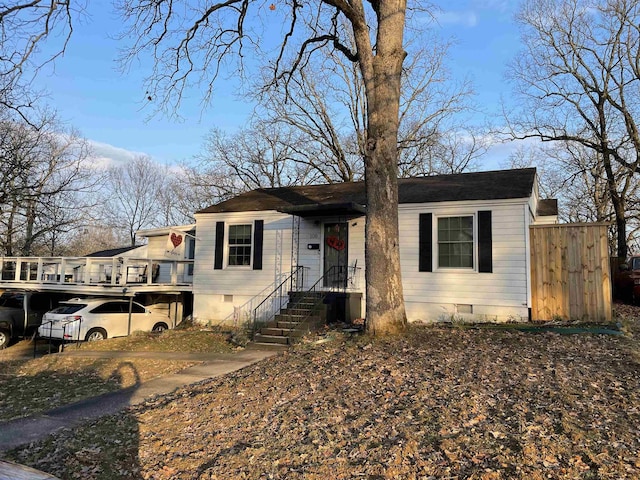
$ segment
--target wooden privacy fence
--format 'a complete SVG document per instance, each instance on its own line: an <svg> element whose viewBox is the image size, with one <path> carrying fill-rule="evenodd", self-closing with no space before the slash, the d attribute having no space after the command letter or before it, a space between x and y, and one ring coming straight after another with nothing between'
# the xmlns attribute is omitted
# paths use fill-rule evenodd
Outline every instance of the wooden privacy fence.
<svg viewBox="0 0 640 480"><path fill-rule="evenodd" d="M607 224L568 224L538 225L530 227L531 265L532 320L537 321L564 320L590 322L610 322L612 318L612 294L607 235Z"/></svg>

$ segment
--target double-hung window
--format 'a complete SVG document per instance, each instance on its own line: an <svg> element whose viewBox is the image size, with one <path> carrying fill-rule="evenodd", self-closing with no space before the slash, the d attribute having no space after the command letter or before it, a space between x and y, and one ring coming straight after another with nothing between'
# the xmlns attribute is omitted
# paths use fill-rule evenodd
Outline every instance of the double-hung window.
<svg viewBox="0 0 640 480"><path fill-rule="evenodd" d="M243 224L241 225L229 225L228 242L228 266L251 266L252 240L252 224Z"/></svg>
<svg viewBox="0 0 640 480"><path fill-rule="evenodd" d="M441 217L437 219L438 265L439 268L461 268L474 269L474 216L457 216L455 217Z"/></svg>

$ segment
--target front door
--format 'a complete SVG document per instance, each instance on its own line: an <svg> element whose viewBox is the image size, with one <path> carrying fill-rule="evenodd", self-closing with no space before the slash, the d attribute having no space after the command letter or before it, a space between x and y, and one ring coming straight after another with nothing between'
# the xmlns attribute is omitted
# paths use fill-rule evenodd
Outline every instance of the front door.
<svg viewBox="0 0 640 480"><path fill-rule="evenodd" d="M323 285L326 287L333 287L342 288L346 287L348 266L348 223L342 222L337 222L333 223L324 223L324 280Z"/></svg>

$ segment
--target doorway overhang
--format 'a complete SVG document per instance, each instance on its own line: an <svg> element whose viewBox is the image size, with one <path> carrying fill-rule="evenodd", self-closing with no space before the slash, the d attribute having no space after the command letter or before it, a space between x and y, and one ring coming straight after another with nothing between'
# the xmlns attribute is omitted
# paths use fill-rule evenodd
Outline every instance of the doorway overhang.
<svg viewBox="0 0 640 480"><path fill-rule="evenodd" d="M313 204L299 205L281 208L276 211L305 218L332 217L339 217L348 220L361 217L366 215L366 206L352 202L344 203L333 203Z"/></svg>

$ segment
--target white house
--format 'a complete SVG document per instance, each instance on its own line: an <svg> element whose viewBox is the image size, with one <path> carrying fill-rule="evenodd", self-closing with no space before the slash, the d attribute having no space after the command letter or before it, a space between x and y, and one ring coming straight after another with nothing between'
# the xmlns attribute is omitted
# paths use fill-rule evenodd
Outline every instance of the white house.
<svg viewBox="0 0 640 480"><path fill-rule="evenodd" d="M399 179L399 206L400 256L408 321L436 321L463 318L474 321L528 320L531 303L529 225L557 222L557 201L539 199L535 168ZM193 279L193 313L195 321L220 323L249 319L260 303L286 279L284 289L300 291L311 288L336 292L327 303L338 302L331 317L340 320L366 316L364 295L366 198L364 182L253 190L207 208L196 213L195 269Z"/></svg>

